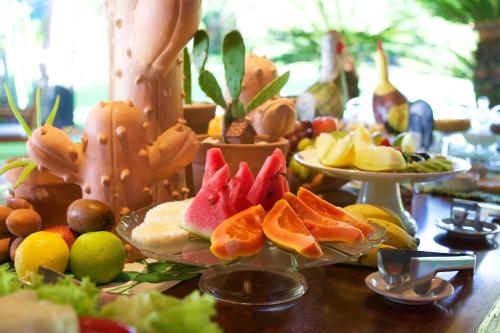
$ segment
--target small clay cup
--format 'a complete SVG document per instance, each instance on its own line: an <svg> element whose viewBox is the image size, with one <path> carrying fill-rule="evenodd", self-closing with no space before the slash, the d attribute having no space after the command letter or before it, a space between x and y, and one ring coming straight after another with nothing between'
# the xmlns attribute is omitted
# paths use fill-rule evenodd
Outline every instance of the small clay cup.
<svg viewBox="0 0 500 333"><path fill-rule="evenodd" d="M207 133L210 120L214 118L215 114L216 105L214 104L203 102L195 102L183 106L184 114L184 118L187 122L187 126L188 126L197 134L205 134Z"/></svg>
<svg viewBox="0 0 500 333"><path fill-rule="evenodd" d="M208 136L199 136L198 139L202 142L196 156L192 163L194 195L200 188L203 177L207 150L211 148L221 148L224 158L230 169L231 175L235 175L239 167L239 163L242 161L246 161L255 177L257 175L266 158L277 148L281 149L286 157L289 145L288 140L282 138L275 142L261 142L254 144L234 144L203 142Z"/></svg>

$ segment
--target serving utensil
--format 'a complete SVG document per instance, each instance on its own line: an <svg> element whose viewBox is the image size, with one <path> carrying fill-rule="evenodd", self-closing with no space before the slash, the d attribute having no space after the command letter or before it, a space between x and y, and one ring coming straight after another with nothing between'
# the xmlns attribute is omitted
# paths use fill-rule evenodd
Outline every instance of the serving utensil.
<svg viewBox="0 0 500 333"><path fill-rule="evenodd" d="M463 253L444 253L395 249L380 249L377 255L379 272L384 280L387 284L387 290L394 292L401 292L412 288L418 294L425 295L429 292L431 285L431 281L437 272L462 270L466 269L471 270L475 269L476 256Z"/></svg>

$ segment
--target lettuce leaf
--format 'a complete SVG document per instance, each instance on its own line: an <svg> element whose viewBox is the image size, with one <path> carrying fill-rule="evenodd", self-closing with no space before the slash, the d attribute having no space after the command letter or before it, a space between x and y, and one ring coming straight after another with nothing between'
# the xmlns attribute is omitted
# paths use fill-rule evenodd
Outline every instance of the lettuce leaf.
<svg viewBox="0 0 500 333"><path fill-rule="evenodd" d="M179 299L169 296L164 295L156 291L135 295L128 297L120 297L114 301L104 306L101 310L101 316L111 319L118 320L124 323L135 327L139 333L190 333L205 332L209 333L222 332L216 323L211 322L210 318L216 313L214 305L215 301L210 297L206 295L202 295L197 291L195 291L183 299Z"/></svg>
<svg viewBox="0 0 500 333"><path fill-rule="evenodd" d="M21 288L21 284L18 279L16 273L10 270L10 265L7 263L0 265L0 296L4 296L13 293Z"/></svg>
<svg viewBox="0 0 500 333"><path fill-rule="evenodd" d="M75 284L71 277L67 277L59 280L56 284L50 284L34 283L32 286L37 293L39 299L46 300L59 304L67 304L73 307L78 315L91 316L96 315L99 302L99 289L87 278L83 278L80 285ZM32 278L32 282L37 280Z"/></svg>

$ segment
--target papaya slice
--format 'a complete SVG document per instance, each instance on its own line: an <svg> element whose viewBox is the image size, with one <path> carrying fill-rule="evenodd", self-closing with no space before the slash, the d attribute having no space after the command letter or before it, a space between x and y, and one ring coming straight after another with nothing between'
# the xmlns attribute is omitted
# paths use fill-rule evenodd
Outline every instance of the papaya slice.
<svg viewBox="0 0 500 333"><path fill-rule="evenodd" d="M262 229L262 225L266 212L260 204L246 209L232 216L224 221L216 227L211 236L211 245L210 249L212 253L220 259L225 260L232 260L238 257L254 255L261 251L265 242L265 238Z"/></svg>
<svg viewBox="0 0 500 333"><path fill-rule="evenodd" d="M365 238L369 237L369 236L375 229L369 224L354 217L341 208L337 207L330 203L322 199L310 191L302 187L301 187L298 192L297 196L308 206L313 210L322 216L335 220L344 222L353 226L361 230Z"/></svg>
<svg viewBox="0 0 500 333"><path fill-rule="evenodd" d="M271 210L267 214L264 219L263 226L263 232L275 245L289 251L293 251L305 257L312 258L318 258L323 254L319 245L312 235L304 225L302 221L284 199L280 199L275 204Z"/></svg>
<svg viewBox="0 0 500 333"><path fill-rule="evenodd" d="M326 217L323 217L306 205L301 199L297 198L294 194L288 192L284 194L284 198L303 222L305 226L315 238L318 242L326 242L339 241L353 244L365 239L361 231L361 230L349 224L331 219Z"/></svg>

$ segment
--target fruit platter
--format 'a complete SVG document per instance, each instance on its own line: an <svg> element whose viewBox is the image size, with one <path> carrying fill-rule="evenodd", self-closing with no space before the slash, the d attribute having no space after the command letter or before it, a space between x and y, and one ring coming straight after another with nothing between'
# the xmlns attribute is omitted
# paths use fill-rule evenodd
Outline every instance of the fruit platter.
<svg viewBox="0 0 500 333"><path fill-rule="evenodd" d="M278 149L268 156L255 179L246 162L241 162L238 170L232 178L221 149L213 148L207 151L205 170L201 189L194 198L141 209L123 217L116 230L121 237L138 249L147 257L199 266L207 268L200 278L200 289L221 301L240 304L271 305L286 303L303 295L307 290L307 283L298 271L307 268L350 261L355 262L359 257L381 243L385 233L385 227L371 223L325 201L307 189L301 188L296 195L290 192L285 176L286 162L284 154ZM256 276L252 279L248 279L248 271ZM241 281L242 272L245 272L245 280ZM245 288L240 287L245 282Z"/></svg>
<svg viewBox="0 0 500 333"><path fill-rule="evenodd" d="M371 135L364 126L358 126L355 130L337 141L329 134L322 135L317 138L314 147L295 154L294 158L298 163L316 171L342 179L363 181L358 195L357 202L379 205L391 209L401 218L406 229L413 235L416 231L416 223L410 215L403 207L400 192L399 183L404 182L416 183L441 180L453 177L458 174L468 171L471 167L470 163L465 160L455 157L433 156L426 153L415 153L411 143L405 146L405 135L401 137L402 150L388 145L375 143Z"/></svg>

